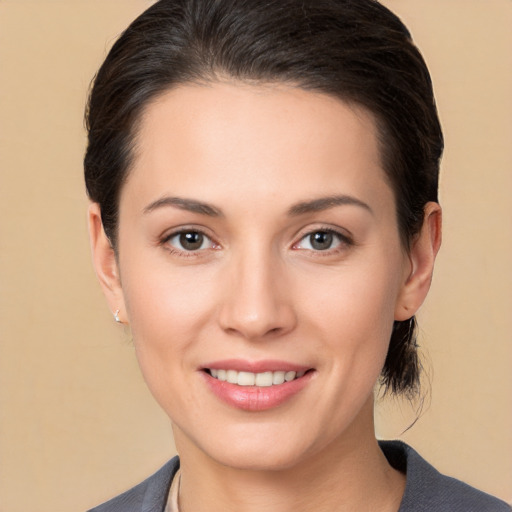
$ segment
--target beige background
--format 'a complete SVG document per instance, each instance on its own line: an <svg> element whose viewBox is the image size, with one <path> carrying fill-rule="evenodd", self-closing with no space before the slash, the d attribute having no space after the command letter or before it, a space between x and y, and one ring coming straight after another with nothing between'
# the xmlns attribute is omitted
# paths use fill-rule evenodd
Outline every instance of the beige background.
<svg viewBox="0 0 512 512"><path fill-rule="evenodd" d="M158 467L173 453L170 425L145 388L137 368L128 334L114 324L94 278L88 247L81 162L84 146L82 114L88 83L118 33L151 2L144 0L0 0L0 499L0 512L83 510L133 485ZM512 2L508 0L386 0L407 23L431 67L447 144L440 193L445 213L445 237L430 298L421 312L421 342L427 353L432 384L431 401L418 423L402 436L440 469L512 502L512 200L512 65ZM396 438L414 420L415 413L407 404L383 403L377 414L379 436Z"/></svg>

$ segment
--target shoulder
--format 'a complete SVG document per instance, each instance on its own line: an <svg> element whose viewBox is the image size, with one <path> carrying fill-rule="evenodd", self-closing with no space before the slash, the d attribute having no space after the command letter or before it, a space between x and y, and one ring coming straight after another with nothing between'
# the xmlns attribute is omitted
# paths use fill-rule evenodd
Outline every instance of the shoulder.
<svg viewBox="0 0 512 512"><path fill-rule="evenodd" d="M378 443L392 466L406 474L406 487L399 512L503 512L511 512L511 507L502 501L453 478L441 474L427 462L411 447L399 441L386 441Z"/></svg>
<svg viewBox="0 0 512 512"><path fill-rule="evenodd" d="M154 474L144 481L126 492L99 506L88 511L90 512L162 512L167 502L167 497L172 480L179 467L179 461L178 457L174 457L159 470Z"/></svg>

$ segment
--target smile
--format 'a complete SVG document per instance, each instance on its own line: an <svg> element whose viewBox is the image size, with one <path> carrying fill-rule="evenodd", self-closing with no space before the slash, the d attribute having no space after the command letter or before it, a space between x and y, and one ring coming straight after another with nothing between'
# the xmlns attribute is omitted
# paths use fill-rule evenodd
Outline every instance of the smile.
<svg viewBox="0 0 512 512"><path fill-rule="evenodd" d="M280 385L286 382L290 382L303 376L307 372L303 371L298 372L294 371L268 371L260 373L255 373L244 371L238 371L231 369L208 369L209 374L214 378L220 381L238 385L239 386L248 386L267 387Z"/></svg>
<svg viewBox="0 0 512 512"><path fill-rule="evenodd" d="M280 406L290 401L304 389L309 387L317 373L315 368L298 363L280 360L266 360L254 361L239 359L226 359L207 363L199 369L206 385L215 396L227 405L242 411L257 412L266 411Z"/></svg>

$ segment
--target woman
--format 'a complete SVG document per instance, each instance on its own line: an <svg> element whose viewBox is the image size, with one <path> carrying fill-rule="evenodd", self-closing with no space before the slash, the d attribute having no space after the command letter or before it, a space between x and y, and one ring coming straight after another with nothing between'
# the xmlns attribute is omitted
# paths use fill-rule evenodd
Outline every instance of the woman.
<svg viewBox="0 0 512 512"><path fill-rule="evenodd" d="M116 321L130 326L141 370L153 395L171 418L179 456L142 484L94 511L207 510L466 510L510 510L506 504L437 472L407 446L399 442L377 443L374 432L373 395L378 380L389 391L413 396L418 391L419 371L413 317L427 294L441 237L441 211L437 198L438 172L443 143L428 72L403 23L375 0L348 1L161 0L140 16L117 41L95 79L87 115L89 142L85 162L91 239L96 270Z"/></svg>

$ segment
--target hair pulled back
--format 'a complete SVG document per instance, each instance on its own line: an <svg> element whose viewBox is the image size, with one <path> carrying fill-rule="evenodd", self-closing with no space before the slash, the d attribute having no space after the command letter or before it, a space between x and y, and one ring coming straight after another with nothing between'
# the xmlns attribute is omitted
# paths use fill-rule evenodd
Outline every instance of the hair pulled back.
<svg viewBox="0 0 512 512"><path fill-rule="evenodd" d="M443 148L443 137L437 114L430 77L424 61L400 19L375 0L159 0L131 24L115 43L97 74L90 94L86 116L88 143L84 161L86 187L90 199L100 205L103 227L113 247L117 251L117 226L120 191L128 176L134 155L138 124L145 107L157 97L172 88L185 83L200 83L231 79L261 83L280 82L331 95L344 101L362 106L372 113L377 122L382 166L395 195L398 225L403 246L407 250L422 226L425 203L437 200L439 163ZM395 323L381 380L387 391L412 395L418 390L420 367L417 351L414 317L406 321Z"/></svg>

